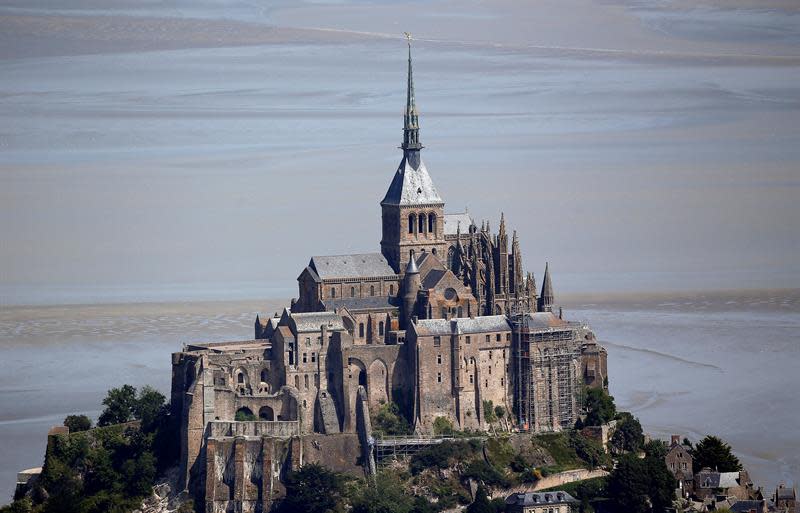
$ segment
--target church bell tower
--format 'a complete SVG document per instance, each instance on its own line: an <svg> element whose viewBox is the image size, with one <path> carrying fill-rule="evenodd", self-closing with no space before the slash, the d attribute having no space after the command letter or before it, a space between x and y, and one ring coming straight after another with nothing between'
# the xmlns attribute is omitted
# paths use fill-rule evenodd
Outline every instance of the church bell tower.
<svg viewBox="0 0 800 513"><path fill-rule="evenodd" d="M422 147L419 136L419 119L415 99L412 67L410 35L406 34L408 41L408 60L407 93L404 121L402 149L403 157L386 194L381 202L382 214L382 233L381 248L383 255L397 274L404 272L412 254L418 257L423 253L428 252L435 254L441 259L446 259L447 245L444 235L444 202L439 195L421 158Z"/></svg>

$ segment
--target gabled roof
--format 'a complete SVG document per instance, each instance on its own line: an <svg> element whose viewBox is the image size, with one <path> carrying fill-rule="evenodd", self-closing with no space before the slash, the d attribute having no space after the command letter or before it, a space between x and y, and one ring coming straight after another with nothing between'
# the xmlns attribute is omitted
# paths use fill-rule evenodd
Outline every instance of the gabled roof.
<svg viewBox="0 0 800 513"><path fill-rule="evenodd" d="M736 513L749 513L753 511L760 513L765 510L765 500L741 500L734 503L730 508L731 512Z"/></svg>
<svg viewBox="0 0 800 513"><path fill-rule="evenodd" d="M506 504L511 505L529 506L555 504L573 504L579 502L568 493L563 491L553 491L551 492L541 492L515 493L506 498Z"/></svg>
<svg viewBox="0 0 800 513"><path fill-rule="evenodd" d="M483 333L512 330L507 318L503 315L495 315L493 316L482 316L473 318L441 319L430 319L418 320L414 327L418 335L427 336L458 334L468 334Z"/></svg>
<svg viewBox="0 0 800 513"><path fill-rule="evenodd" d="M444 235L456 235L459 227L462 234L468 233L469 227L475 222L467 212L462 213L444 214Z"/></svg>
<svg viewBox="0 0 800 513"><path fill-rule="evenodd" d="M389 296L371 296L362 298L345 298L327 299L322 302L326 310L331 311L336 309L345 308L351 312L367 310L377 310L396 309L399 305L397 298Z"/></svg>
<svg viewBox="0 0 800 513"><path fill-rule="evenodd" d="M569 323L561 319L551 312L536 312L524 315L523 320L523 327L529 330L534 330L552 328L565 328L569 327Z"/></svg>
<svg viewBox="0 0 800 513"><path fill-rule="evenodd" d="M331 312L311 312L309 313L292 313L288 323L293 326L296 333L315 332L319 332L322 325L326 325L329 331L344 331L344 326L341 317L335 313Z"/></svg>
<svg viewBox="0 0 800 513"><path fill-rule="evenodd" d="M401 162L381 204L396 205L436 204L443 203L421 158L412 163L406 152Z"/></svg>
<svg viewBox="0 0 800 513"><path fill-rule="evenodd" d="M382 253L366 253L362 254L336 255L330 256L312 256L308 268L323 280L342 278L373 278L391 276L395 276L394 270L389 265Z"/></svg>

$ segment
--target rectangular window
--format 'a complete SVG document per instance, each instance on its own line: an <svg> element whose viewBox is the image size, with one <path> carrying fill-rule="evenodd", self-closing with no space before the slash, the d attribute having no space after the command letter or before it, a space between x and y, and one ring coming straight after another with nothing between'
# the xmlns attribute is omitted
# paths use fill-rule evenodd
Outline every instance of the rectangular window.
<svg viewBox="0 0 800 513"><path fill-rule="evenodd" d="M488 388L489 384L488 380L485 380L485 388Z"/></svg>
<svg viewBox="0 0 800 513"><path fill-rule="evenodd" d="M442 355L440 354L438 355L437 356L437 364L441 365L442 363Z"/></svg>
<svg viewBox="0 0 800 513"><path fill-rule="evenodd" d="M437 374L437 381L438 383L442 383L442 373L440 372L438 373Z"/></svg>
<svg viewBox="0 0 800 513"><path fill-rule="evenodd" d="M307 363L307 353L303 353L302 357L302 361L303 363Z"/></svg>
<svg viewBox="0 0 800 513"><path fill-rule="evenodd" d="M466 344L470 344L471 342L471 338L470 336L466 336Z"/></svg>
<svg viewBox="0 0 800 513"><path fill-rule="evenodd" d="M501 378L500 381L501 386L504 386L504 378Z"/></svg>
<svg viewBox="0 0 800 513"><path fill-rule="evenodd" d="M441 337L439 336L434 336L434 340L433 338L434 343L434 347L440 347L441 345Z"/></svg>
<svg viewBox="0 0 800 513"><path fill-rule="evenodd" d="M496 335L496 340L497 342L501 341L501 335L502 334L498 333Z"/></svg>
<svg viewBox="0 0 800 513"><path fill-rule="evenodd" d="M471 373L469 376L469 383L472 384L474 383L474 377Z"/></svg>
<svg viewBox="0 0 800 513"><path fill-rule="evenodd" d="M313 352L311 354L311 361L312 363L316 362L316 354L317 353Z"/></svg>
<svg viewBox="0 0 800 513"><path fill-rule="evenodd" d="M511 339L511 335L512 334L508 333L506 335L506 341L510 341Z"/></svg>
<svg viewBox="0 0 800 513"><path fill-rule="evenodd" d="M306 337L305 342L307 344L305 345L310 347L311 343L311 341L310 337Z"/></svg>

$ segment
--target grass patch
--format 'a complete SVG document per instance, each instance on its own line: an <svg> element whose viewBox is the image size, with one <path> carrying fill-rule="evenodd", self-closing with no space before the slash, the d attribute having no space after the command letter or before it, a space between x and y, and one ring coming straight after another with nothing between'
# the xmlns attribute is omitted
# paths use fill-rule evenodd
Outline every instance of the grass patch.
<svg viewBox="0 0 800 513"><path fill-rule="evenodd" d="M547 433L533 436L532 440L534 444L546 450L552 456L555 461L555 465L550 468L551 471L558 469L557 471L583 468L587 468L587 464L579 457L571 443L567 433Z"/></svg>

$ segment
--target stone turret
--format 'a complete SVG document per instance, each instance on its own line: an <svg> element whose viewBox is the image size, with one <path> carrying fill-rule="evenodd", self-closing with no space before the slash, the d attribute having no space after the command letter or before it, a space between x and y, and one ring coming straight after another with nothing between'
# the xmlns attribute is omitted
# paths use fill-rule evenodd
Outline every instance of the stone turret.
<svg viewBox="0 0 800 513"><path fill-rule="evenodd" d="M421 286L421 280L418 268L413 254L407 265L403 281L403 327L407 327L413 316L416 308L417 296Z"/></svg>

